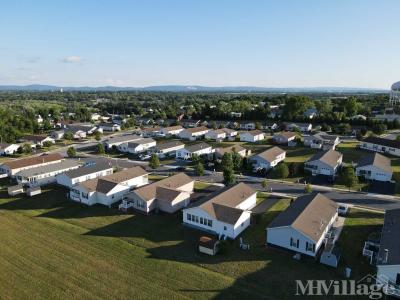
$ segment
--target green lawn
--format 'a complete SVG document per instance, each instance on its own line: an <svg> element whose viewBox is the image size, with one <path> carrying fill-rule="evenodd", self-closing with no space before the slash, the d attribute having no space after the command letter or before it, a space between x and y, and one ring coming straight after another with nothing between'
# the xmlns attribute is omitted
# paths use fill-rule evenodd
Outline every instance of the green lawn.
<svg viewBox="0 0 400 300"><path fill-rule="evenodd" d="M343 154L343 162L348 163L357 163L362 156L367 152L360 150L356 149L356 146L360 143L356 142L341 142L335 149Z"/></svg>
<svg viewBox="0 0 400 300"><path fill-rule="evenodd" d="M194 189L198 191L203 190L209 187L211 184L207 182L197 181L195 181L194 185Z"/></svg>
<svg viewBox="0 0 400 300"><path fill-rule="evenodd" d="M289 200L281 200L259 218L242 236L251 246L249 251L240 250L238 246L239 241L229 242L227 253L211 257L197 253L195 245L198 238L203 233L181 226L181 215L153 215L147 216L131 213L126 213L100 206L87 207L65 200L65 190L57 188L47 190L41 195L31 198L10 198L5 194L6 181L2 180L0 196L0 288L1 298L10 299L44 298L49 299L69 298L82 299L147 299L152 298L167 299L202 299L263 298L267 296L273 299L293 299L294 279L342 278L342 267L337 270L321 265L310 258L298 262L291 258L292 254L265 246L265 228L278 213L287 207ZM344 231L343 246L350 251L344 251L345 258L352 267L354 274L361 274L368 269L360 255L362 240L382 221L382 215L352 211Z"/></svg>

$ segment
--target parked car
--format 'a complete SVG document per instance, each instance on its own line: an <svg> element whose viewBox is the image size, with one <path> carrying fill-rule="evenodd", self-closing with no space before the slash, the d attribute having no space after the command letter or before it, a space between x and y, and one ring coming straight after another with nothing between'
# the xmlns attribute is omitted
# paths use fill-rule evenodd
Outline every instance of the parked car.
<svg viewBox="0 0 400 300"><path fill-rule="evenodd" d="M140 154L139 157L142 161L145 160L149 159L152 157L148 154Z"/></svg>
<svg viewBox="0 0 400 300"><path fill-rule="evenodd" d="M345 204L339 204L338 210L338 214L341 216L346 216L349 208L349 206Z"/></svg>

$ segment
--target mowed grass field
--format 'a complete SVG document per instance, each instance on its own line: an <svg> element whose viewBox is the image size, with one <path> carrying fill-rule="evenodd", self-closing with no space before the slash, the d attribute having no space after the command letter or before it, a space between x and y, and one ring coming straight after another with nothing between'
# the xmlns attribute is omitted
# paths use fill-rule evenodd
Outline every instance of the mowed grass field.
<svg viewBox="0 0 400 300"><path fill-rule="evenodd" d="M329 268L311 259L296 261L291 258L293 254L265 246L265 228L275 216L288 206L288 200L279 200L268 211L253 220L253 224L245 232L243 239L251 245L250 251L239 250L239 241L228 242L226 253L211 257L198 253L195 242L203 233L181 226L181 215L153 215L147 216L121 213L116 209L99 206L88 207L66 200L66 191L58 188L52 188L33 198L20 197L10 198L5 193L6 183L2 180L0 196L0 299L155 299L230 299L234 298L263 299L292 299L295 289L295 279L322 279L343 278L343 265L338 269ZM354 277L360 278L372 270L366 260L361 257L361 251L364 240L371 231L377 230L382 222L382 214L353 211L347 221L343 236L344 261L353 268Z"/></svg>

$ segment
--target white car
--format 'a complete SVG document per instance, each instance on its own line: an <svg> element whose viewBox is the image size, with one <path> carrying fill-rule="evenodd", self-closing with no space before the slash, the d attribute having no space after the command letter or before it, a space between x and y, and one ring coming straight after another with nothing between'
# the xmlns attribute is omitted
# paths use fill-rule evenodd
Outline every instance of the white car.
<svg viewBox="0 0 400 300"><path fill-rule="evenodd" d="M148 154L143 154L139 155L139 158L142 160L146 160L151 158L152 157Z"/></svg>
<svg viewBox="0 0 400 300"><path fill-rule="evenodd" d="M338 209L338 213L340 216L344 216L348 214L347 213L349 208L349 206L345 204L339 204Z"/></svg>

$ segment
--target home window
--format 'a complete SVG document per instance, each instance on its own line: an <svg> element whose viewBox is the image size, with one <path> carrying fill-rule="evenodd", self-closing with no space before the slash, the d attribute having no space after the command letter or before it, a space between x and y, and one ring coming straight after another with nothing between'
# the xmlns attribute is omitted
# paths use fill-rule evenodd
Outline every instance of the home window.
<svg viewBox="0 0 400 300"><path fill-rule="evenodd" d="M203 224L203 219L204 218L200 217L200 224Z"/></svg>
<svg viewBox="0 0 400 300"><path fill-rule="evenodd" d="M315 250L315 244L313 243L306 242L306 251L314 252Z"/></svg>
<svg viewBox="0 0 400 300"><path fill-rule="evenodd" d="M208 220L208 224L206 224L210 227L212 227L212 220Z"/></svg>
<svg viewBox="0 0 400 300"><path fill-rule="evenodd" d="M145 202L143 201L138 200L137 203L137 207L140 208L144 208L145 206Z"/></svg>
<svg viewBox="0 0 400 300"><path fill-rule="evenodd" d="M227 227L225 225L224 228L225 232L227 229Z"/></svg>
<svg viewBox="0 0 400 300"><path fill-rule="evenodd" d="M187 220L190 221L191 221L191 214L187 214Z"/></svg>
<svg viewBox="0 0 400 300"><path fill-rule="evenodd" d="M290 245L291 247L295 247L298 248L299 246L299 239L296 239L290 238Z"/></svg>

